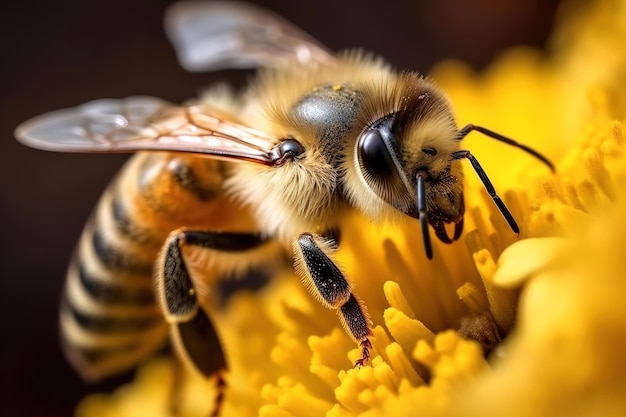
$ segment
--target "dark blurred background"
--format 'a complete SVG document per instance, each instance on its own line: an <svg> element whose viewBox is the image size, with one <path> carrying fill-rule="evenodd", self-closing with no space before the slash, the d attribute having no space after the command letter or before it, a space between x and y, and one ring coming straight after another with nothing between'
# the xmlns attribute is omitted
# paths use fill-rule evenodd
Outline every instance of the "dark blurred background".
<svg viewBox="0 0 626 417"><path fill-rule="evenodd" d="M14 140L12 132L17 124L37 114L103 97L120 97L141 94L158 96L173 102L183 102L212 81L226 79L241 85L250 73L227 71L210 74L187 74L180 68L162 29L162 14L171 0L80 0L18 1L2 1L0 33L0 321L2 336L0 347L0 414L4 416L69 416L79 399L89 392L114 389L129 375L95 386L84 385L63 360L57 338L57 308L67 262L84 222L105 185L125 160L124 156L71 155L41 152L23 147ZM282 14L334 50L352 47L362 47L383 55L395 66L425 72L436 62L445 58L463 59L477 69L484 67L504 48L520 44L543 46L550 31L556 8L557 0L476 0L471 2L414 0L399 1L381 0L317 0L311 3L286 0L258 0L254 2Z"/></svg>

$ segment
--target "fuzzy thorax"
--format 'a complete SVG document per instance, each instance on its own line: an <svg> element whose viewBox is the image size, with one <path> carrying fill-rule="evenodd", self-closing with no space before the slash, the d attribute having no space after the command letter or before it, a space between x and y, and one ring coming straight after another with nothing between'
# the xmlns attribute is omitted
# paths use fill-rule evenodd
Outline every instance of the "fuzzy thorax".
<svg viewBox="0 0 626 417"><path fill-rule="evenodd" d="M302 160L290 161L279 167L270 167L248 164L238 164L233 167L233 173L225 184L228 191L236 200L252 208L261 231L267 235L276 236L285 242L291 242L298 234L308 231L323 231L332 226L340 205L336 191L338 180L336 170L325 161L321 154L315 150L307 150Z"/></svg>

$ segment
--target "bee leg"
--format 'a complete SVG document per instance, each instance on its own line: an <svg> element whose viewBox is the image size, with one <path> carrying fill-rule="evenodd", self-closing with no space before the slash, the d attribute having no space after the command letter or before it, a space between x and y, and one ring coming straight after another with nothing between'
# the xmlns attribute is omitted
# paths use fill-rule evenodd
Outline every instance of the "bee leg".
<svg viewBox="0 0 626 417"><path fill-rule="evenodd" d="M182 363L179 361L174 361L173 366L173 372L172 385L169 397L169 415L172 417L179 417L184 414L181 406L184 400L184 389L185 381L184 376L185 370ZM226 382L221 371L213 375L216 377L216 384L217 396L214 401L213 408L210 416L215 417L219 416L226 388Z"/></svg>
<svg viewBox="0 0 626 417"><path fill-rule="evenodd" d="M355 367L359 367L365 364L369 359L372 346L369 339L372 334L370 329L371 323L364 306L353 292L350 284L342 272L333 261L331 257L335 249L332 241L310 233L302 233L294 244L295 270L303 279L306 285L324 306L338 310L339 317L346 331L359 345L361 349L361 357L355 361Z"/></svg>
<svg viewBox="0 0 626 417"><path fill-rule="evenodd" d="M218 392L215 402L215 415L219 413L226 385L223 374L227 368L225 356L215 329L208 316L200 304L191 266L184 258L182 248L188 246L200 251L211 259L223 252L232 253L253 249L264 242L258 235L246 233L224 233L181 229L170 234L161 252L156 269L157 293L166 321L171 325L171 337L175 348L182 361L192 366L207 377L217 377L216 385Z"/></svg>

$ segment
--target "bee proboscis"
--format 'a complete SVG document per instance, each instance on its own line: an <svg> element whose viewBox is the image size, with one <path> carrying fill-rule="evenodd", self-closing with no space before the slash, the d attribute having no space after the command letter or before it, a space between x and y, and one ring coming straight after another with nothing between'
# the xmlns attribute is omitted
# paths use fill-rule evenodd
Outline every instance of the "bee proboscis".
<svg viewBox="0 0 626 417"><path fill-rule="evenodd" d="M234 2L185 2L174 5L167 14L166 27L183 66L196 72L228 68L261 68L244 93L235 94L219 86L189 105L178 106L153 97L96 100L74 108L51 112L27 121L16 129L16 137L28 146L61 152L136 152L107 190L85 228L68 273L60 320L65 349L71 362L86 378L99 378L128 368L160 348L169 335L181 359L206 375L221 374L227 362L204 305L211 286L221 277L242 275L254 268L271 270L293 256L296 271L322 305L336 309L347 334L360 346L361 354L354 366L363 366L371 355L371 323L364 303L353 293L347 274L332 261L343 214L356 209L377 222L408 216L419 220L426 257L433 258L429 225L441 242L450 243L461 237L464 213L462 159L468 159L513 232L519 234L519 227L472 152L460 148L461 140L473 130L523 150L553 168L547 159L535 151L493 131L472 124L458 129L447 97L431 81L414 72L397 72L380 59L356 50L333 55L305 33L279 17L256 7ZM450 236L445 225L454 228Z"/></svg>

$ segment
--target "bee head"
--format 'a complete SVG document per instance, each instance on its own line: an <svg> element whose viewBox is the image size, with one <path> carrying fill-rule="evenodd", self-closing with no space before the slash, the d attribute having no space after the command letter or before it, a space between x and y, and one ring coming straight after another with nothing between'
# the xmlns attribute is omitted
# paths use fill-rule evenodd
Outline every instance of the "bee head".
<svg viewBox="0 0 626 417"><path fill-rule="evenodd" d="M436 91L426 91L422 90L405 100L405 104L401 109L376 120L360 133L354 149L354 163L361 185L372 198L362 198L355 204L371 217L409 216L420 220L427 256L432 256L428 234L428 224L432 226L440 240L448 243L460 237L463 214L462 174L460 164L452 155L458 148L457 130L445 97ZM455 230L451 239L444 228L445 223L455 223Z"/></svg>

